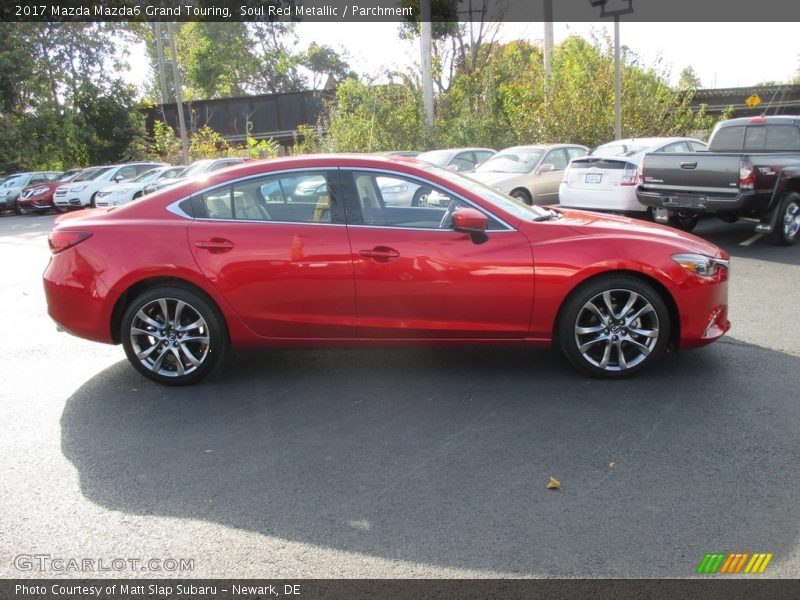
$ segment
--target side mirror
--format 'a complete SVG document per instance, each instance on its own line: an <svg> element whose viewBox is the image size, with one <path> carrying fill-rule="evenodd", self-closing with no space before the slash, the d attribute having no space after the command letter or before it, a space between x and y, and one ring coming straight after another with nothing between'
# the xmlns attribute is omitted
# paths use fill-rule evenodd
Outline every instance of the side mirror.
<svg viewBox="0 0 800 600"><path fill-rule="evenodd" d="M540 166L537 172L538 174L542 174L554 171L555 169L554 165L551 163L545 163Z"/></svg>
<svg viewBox="0 0 800 600"><path fill-rule="evenodd" d="M473 208L463 208L456 210L453 214L453 230L469 234L473 242L477 244L481 244L489 240L486 232L489 222L487 215Z"/></svg>
<svg viewBox="0 0 800 600"><path fill-rule="evenodd" d="M446 167L447 170L455 172L458 172L460 169L458 164L451 164Z"/></svg>
<svg viewBox="0 0 800 600"><path fill-rule="evenodd" d="M114 177L114 181L117 183L119 183L127 178L121 175L118 175Z"/></svg>

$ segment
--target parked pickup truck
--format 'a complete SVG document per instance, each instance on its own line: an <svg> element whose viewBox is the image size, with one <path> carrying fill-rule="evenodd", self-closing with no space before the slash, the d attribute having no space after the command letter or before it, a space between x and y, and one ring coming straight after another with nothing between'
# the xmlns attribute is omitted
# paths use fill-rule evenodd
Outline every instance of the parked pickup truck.
<svg viewBox="0 0 800 600"><path fill-rule="evenodd" d="M641 203L652 208L654 220L688 231L692 230L701 214L714 214L728 223L747 217L757 221L756 231L768 235L771 242L777 245L790 245L797 241L800 230L800 116L770 116L727 120L718 124L712 133L707 151L691 153L649 154L644 157L638 173L637 198Z"/></svg>

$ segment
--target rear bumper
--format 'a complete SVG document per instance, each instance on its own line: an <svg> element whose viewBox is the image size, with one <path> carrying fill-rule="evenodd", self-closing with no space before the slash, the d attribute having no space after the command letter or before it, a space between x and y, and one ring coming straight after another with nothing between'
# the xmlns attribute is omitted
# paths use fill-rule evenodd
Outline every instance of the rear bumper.
<svg viewBox="0 0 800 600"><path fill-rule="evenodd" d="M647 207L680 210L702 213L735 212L756 212L767 207L754 192L740 192L735 195L717 195L687 191L676 192L660 191L653 191L637 188L636 193L639 202Z"/></svg>
<svg viewBox="0 0 800 600"><path fill-rule="evenodd" d="M631 213L645 213L648 209L637 200L635 188L619 186L610 190L600 190L578 189L569 187L563 182L559 189L559 204L564 207L584 210L599 211L607 211Z"/></svg>

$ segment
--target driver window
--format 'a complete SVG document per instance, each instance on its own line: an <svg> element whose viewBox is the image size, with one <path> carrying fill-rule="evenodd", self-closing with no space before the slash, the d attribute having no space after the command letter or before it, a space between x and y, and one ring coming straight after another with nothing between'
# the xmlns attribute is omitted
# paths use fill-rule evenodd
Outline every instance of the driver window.
<svg viewBox="0 0 800 600"><path fill-rule="evenodd" d="M439 187L427 185L421 181L394 174L365 172L353 172L353 181L362 224L375 226L428 229L450 229L452 225L452 213L459 208L473 206ZM489 229L505 229L500 223L490 217Z"/></svg>

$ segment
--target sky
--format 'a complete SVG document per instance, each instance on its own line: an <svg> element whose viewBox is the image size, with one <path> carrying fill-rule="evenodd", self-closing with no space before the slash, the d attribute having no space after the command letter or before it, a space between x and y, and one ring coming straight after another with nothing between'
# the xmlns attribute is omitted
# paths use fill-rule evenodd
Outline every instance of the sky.
<svg viewBox="0 0 800 600"><path fill-rule="evenodd" d="M626 23L623 18L620 27L620 43L628 47L639 56L643 66L657 66L659 71L669 71L675 84L682 69L690 65L700 78L703 87L714 88L750 86L763 81L786 82L797 74L800 63L800 41L796 23ZM311 42L327 45L347 54L351 68L361 75L376 75L387 70L405 70L420 65L419 42L400 40L398 23L297 23L298 49L306 48ZM609 23L554 23L554 36L556 44L572 33L587 37L606 30L613 40L613 25ZM500 28L500 40L526 39L531 41L542 40L543 23L503 23ZM138 83L147 79L147 64L143 46L132 47L129 58L131 71L128 77L131 82Z"/></svg>

